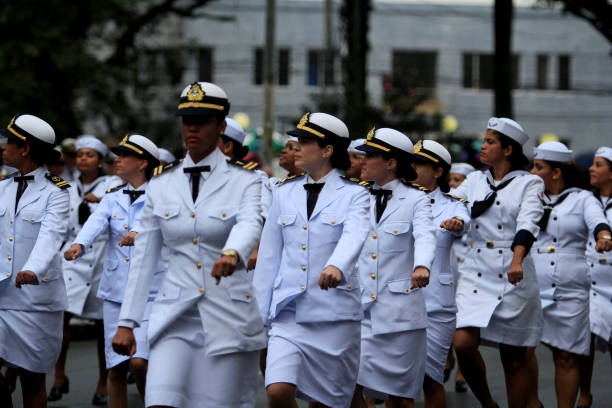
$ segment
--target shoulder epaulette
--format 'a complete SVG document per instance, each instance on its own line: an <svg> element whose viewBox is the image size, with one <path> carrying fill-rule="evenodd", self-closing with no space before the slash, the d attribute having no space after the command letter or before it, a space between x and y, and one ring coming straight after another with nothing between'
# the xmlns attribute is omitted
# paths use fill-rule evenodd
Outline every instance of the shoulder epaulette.
<svg viewBox="0 0 612 408"><path fill-rule="evenodd" d="M245 161L229 158L228 157L227 162L228 164L232 164L236 166L240 167L246 170L253 170L257 169L260 165L256 162L252 161L245 162Z"/></svg>
<svg viewBox="0 0 612 408"><path fill-rule="evenodd" d="M56 175L50 172L45 173L45 177L61 189L65 189L70 187L70 184L59 176Z"/></svg>
<svg viewBox="0 0 612 408"><path fill-rule="evenodd" d="M282 179L277 182L277 185L281 185L288 182L301 178L301 177L305 175L303 174L299 175L292 175Z"/></svg>
<svg viewBox="0 0 612 408"><path fill-rule="evenodd" d="M450 198L461 202L462 203L468 203L468 201L464 199L454 195L448 193L444 193L442 194Z"/></svg>
<svg viewBox="0 0 612 408"><path fill-rule="evenodd" d="M126 183L119 185L114 187L107 190L106 193L111 193L119 190L123 188L128 184Z"/></svg>
<svg viewBox="0 0 612 408"><path fill-rule="evenodd" d="M20 173L17 171L14 172L9 174L3 175L5 176L0 176L0 180L4 180L12 178L18 175Z"/></svg>
<svg viewBox="0 0 612 408"><path fill-rule="evenodd" d="M155 168L153 172L153 177L158 176L164 172L170 169L175 167L181 163L182 163L183 159L179 159L177 160L169 163L165 165L161 165Z"/></svg>
<svg viewBox="0 0 612 408"><path fill-rule="evenodd" d="M430 193L432 191L422 186L416 183L413 183L404 179L400 179L403 184L409 187L417 189L426 193Z"/></svg>
<svg viewBox="0 0 612 408"><path fill-rule="evenodd" d="M372 185L368 182L355 177L350 177L343 175L342 174L341 178L347 181L355 183L360 185L366 188L370 188L371 186Z"/></svg>

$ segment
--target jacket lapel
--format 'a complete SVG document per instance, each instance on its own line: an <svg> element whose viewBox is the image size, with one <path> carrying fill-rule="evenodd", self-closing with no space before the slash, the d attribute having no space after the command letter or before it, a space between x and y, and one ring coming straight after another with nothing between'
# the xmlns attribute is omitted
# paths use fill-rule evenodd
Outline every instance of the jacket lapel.
<svg viewBox="0 0 612 408"><path fill-rule="evenodd" d="M334 168L326 181L325 184L320 193L316 204L310 219L312 219L317 216L322 210L330 205L338 196L335 191L345 187L337 172Z"/></svg>
<svg viewBox="0 0 612 408"><path fill-rule="evenodd" d="M48 185L40 178L44 178L44 176L37 172L34 179L28 183L28 186L25 190L19 201L17 210L16 214L20 212L23 208L32 203L37 201L41 195L41 191L45 189Z"/></svg>
<svg viewBox="0 0 612 408"><path fill-rule="evenodd" d="M195 207L191 194L191 188L190 179L189 175L186 175L183 170L184 166L184 162L182 162L174 172L171 184L174 189L176 195L180 197L188 208L192 211L196 208Z"/></svg>
<svg viewBox="0 0 612 408"><path fill-rule="evenodd" d="M206 199L214 194L220 188L228 183L230 170L224 155L217 149L210 154L214 154L215 166L202 185L196 200L196 207L207 200ZM188 191L191 192L191 186ZM192 200L190 196L191 202Z"/></svg>
<svg viewBox="0 0 612 408"><path fill-rule="evenodd" d="M379 224L383 223L386 219L400 208L404 204L404 200L407 194L405 190L400 183L393 191L392 195L388 202L384 212L380 219Z"/></svg>
<svg viewBox="0 0 612 408"><path fill-rule="evenodd" d="M303 220L308 221L307 212L307 195L306 191L303 186L306 182L307 177L303 176L300 180L291 183L295 185L288 187L293 188L291 193L291 197L295 197L293 204L296 210L301 216Z"/></svg>

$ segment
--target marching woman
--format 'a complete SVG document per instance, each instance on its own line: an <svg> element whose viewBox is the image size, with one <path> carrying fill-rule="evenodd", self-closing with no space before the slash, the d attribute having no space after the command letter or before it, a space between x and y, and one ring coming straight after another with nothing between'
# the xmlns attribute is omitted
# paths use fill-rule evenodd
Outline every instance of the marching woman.
<svg viewBox="0 0 612 408"><path fill-rule="evenodd" d="M97 336L97 345L99 372L97 387L92 401L92 405L105 405L107 401L107 379L108 375L105 362L104 339L102 308L103 301L96 296L101 278L108 239L108 234L101 234L82 257L73 263L63 260L62 267L68 298L68 307L64 315L62 350L55 366L55 375L54 384L48 396L48 401L56 401L69 391L69 380L65 373L65 366L70 338L70 319L75 315L83 319L93 319ZM70 193L70 206L69 233L65 243L72 242L91 213L93 213L107 190L117 184L117 178L103 173L102 167L109 148L94 136L85 135L76 139L76 167L81 175L74 180Z"/></svg>
<svg viewBox="0 0 612 408"><path fill-rule="evenodd" d="M478 348L481 342L498 346L506 380L508 407L526 407L527 391L531 380L527 367L527 347L536 347L540 340L542 331L542 311L534 265L529 251L539 231L538 223L544 212L538 196L545 189L541 179L522 170L529 160L523 155L522 147L529 137L517 122L506 118L490 118L481 149L481 161L490 167L487 171L470 173L464 182L453 193L471 203L470 251L462 266L456 294L457 308L457 328L453 343L461 369L471 389L484 407L495 407L486 379L486 369Z"/></svg>
<svg viewBox="0 0 612 408"><path fill-rule="evenodd" d="M295 165L306 171L306 175L289 177L280 181L273 191L274 198L262 235L254 281L263 321L270 326L265 383L270 407L297 407L295 396L336 408L349 407L359 368L360 326L361 316L359 281L355 266L368 230L368 213L369 203L367 183L345 178L338 172L351 166L346 149L349 144L349 133L345 124L335 117L324 113L305 114L296 128L287 133L300 139Z"/></svg>
<svg viewBox="0 0 612 408"><path fill-rule="evenodd" d="M432 266L429 284L424 290L428 318L427 337L427 356L423 389L424 390L426 407L446 407L446 400L444 386L446 361L452 343L456 325L455 287L450 262L451 247L456 237L463 233L469 221L465 200L449 195L448 175L451 165L451 155L440 143L429 140L425 140L415 145L414 152L416 156L414 166L417 176L415 182L430 190L429 197L432 207L433 223L436 228L436 239L435 258Z"/></svg>
<svg viewBox="0 0 612 408"><path fill-rule="evenodd" d="M197 82L183 89L177 114L182 117L181 133L188 151L185 159L158 169L149 183L120 315L119 327L113 340L113 347L119 354L130 355L139 351L132 328L139 325L147 303L148 288L157 266L163 243L169 247L168 269L156 299L152 303L148 330L150 354L146 385L145 406L243 408L254 407L258 382L258 350L265 347L266 338L246 263L259 238L261 231L261 179L256 173L234 164L216 147L225 127L225 118L229 110L229 103L223 89L211 83Z"/></svg>
<svg viewBox="0 0 612 408"><path fill-rule="evenodd" d="M590 328L592 343L589 356L583 359L580 369L580 398L577 406L585 408L592 405L593 398L590 390L593 367L594 351L598 350L604 352L609 351L612 359L612 310L610 306L612 301L612 252L601 253L600 240L595 241L591 235L586 250L587 263L589 270L591 282L590 297ZM593 163L589 169L590 183L595 190L595 196L598 205L603 211L610 226L612 222L612 147L599 147L594 156ZM597 238L612 239L611 233Z"/></svg>
<svg viewBox="0 0 612 408"><path fill-rule="evenodd" d="M46 164L57 160L59 152L54 150L55 132L48 123L35 116L25 114L16 116L0 134L8 139L2 150L3 161L6 165L16 168L18 172L0 182L0 233L4 237L0 242L2 273L0 277L0 364L16 370L21 381L24 407L46 407L46 395L45 376L53 367L61 349L63 313L67 305L65 284L62 275L58 252L67 232L69 209L69 183L47 171ZM11 396L4 379L0 374L0 406L11 407Z"/></svg>
<svg viewBox="0 0 612 408"><path fill-rule="evenodd" d="M544 206L544 214L539 223L540 231L537 241L531 252L535 264L542 302L544 322L542 342L552 349L555 368L555 387L558 407L573 408L578 393L580 355L589 355L590 343L589 312L589 280L585 252L590 234L597 240L596 249L608 251L612 248L612 241L603 237L610 236L610 228L599 204L591 192L582 189L586 183L580 171L572 161L572 151L560 142L544 142L535 149L533 173L544 180L545 192L539 197ZM537 372L536 355L530 352L531 363Z"/></svg>
<svg viewBox="0 0 612 408"><path fill-rule="evenodd" d="M427 312L423 293L420 289L428 284L429 274L435 253L435 232L432 221L431 204L424 188L405 181L414 179L416 175L411 166L413 159L413 144L407 136L393 129L383 128L369 133L366 140L356 149L365 152L365 161L362 172L363 177L374 182L370 199L369 232L359 258L358 269L362 289L361 302L365 313L361 325L361 347L359 371L352 407L366 407L362 394L388 400L393 407L412 407L422 388L426 362L426 340Z"/></svg>
<svg viewBox="0 0 612 408"><path fill-rule="evenodd" d="M140 219L145 200L145 189L155 167L159 164L157 146L142 135L129 135L124 138L120 144L111 149L118 157L115 164L118 176L125 180L126 184L114 187L108 191L94 212L85 223L70 247L64 254L65 260L70 261L87 256L93 243L109 230L110 234L107 254L97 296L103 300L104 330L106 366L110 371L110 407L127 407L127 386L126 379L129 359L140 395L144 400L144 387L146 376L148 353L146 329L147 315L144 316L141 325L136 333L138 342L138 352L128 358L113 352L111 341L116 331L131 259L134 250L130 245ZM158 283L152 285L149 298L155 297ZM163 272L163 266L159 264L156 270L159 281Z"/></svg>

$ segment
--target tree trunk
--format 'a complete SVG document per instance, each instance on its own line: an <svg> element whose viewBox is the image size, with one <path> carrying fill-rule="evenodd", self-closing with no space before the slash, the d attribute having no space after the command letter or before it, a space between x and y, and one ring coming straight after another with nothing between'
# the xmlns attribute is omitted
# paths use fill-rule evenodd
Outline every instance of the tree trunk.
<svg viewBox="0 0 612 408"><path fill-rule="evenodd" d="M493 85L495 94L494 113L496 117L513 117L512 89L513 85L513 79L511 49L513 10L512 0L495 0L494 13L495 34L494 77Z"/></svg>

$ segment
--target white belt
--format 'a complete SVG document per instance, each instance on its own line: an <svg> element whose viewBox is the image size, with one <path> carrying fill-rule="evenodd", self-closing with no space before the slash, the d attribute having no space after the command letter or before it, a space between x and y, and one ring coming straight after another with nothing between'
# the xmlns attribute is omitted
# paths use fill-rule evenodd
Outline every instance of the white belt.
<svg viewBox="0 0 612 408"><path fill-rule="evenodd" d="M473 240L469 242L471 248L485 248L489 249L500 248L511 248L513 241L501 240Z"/></svg>
<svg viewBox="0 0 612 408"><path fill-rule="evenodd" d="M569 247L557 247L553 245L551 245L544 247L538 247L533 249L539 254L554 253L570 254L579 256L581 255L585 256L585 249Z"/></svg>

